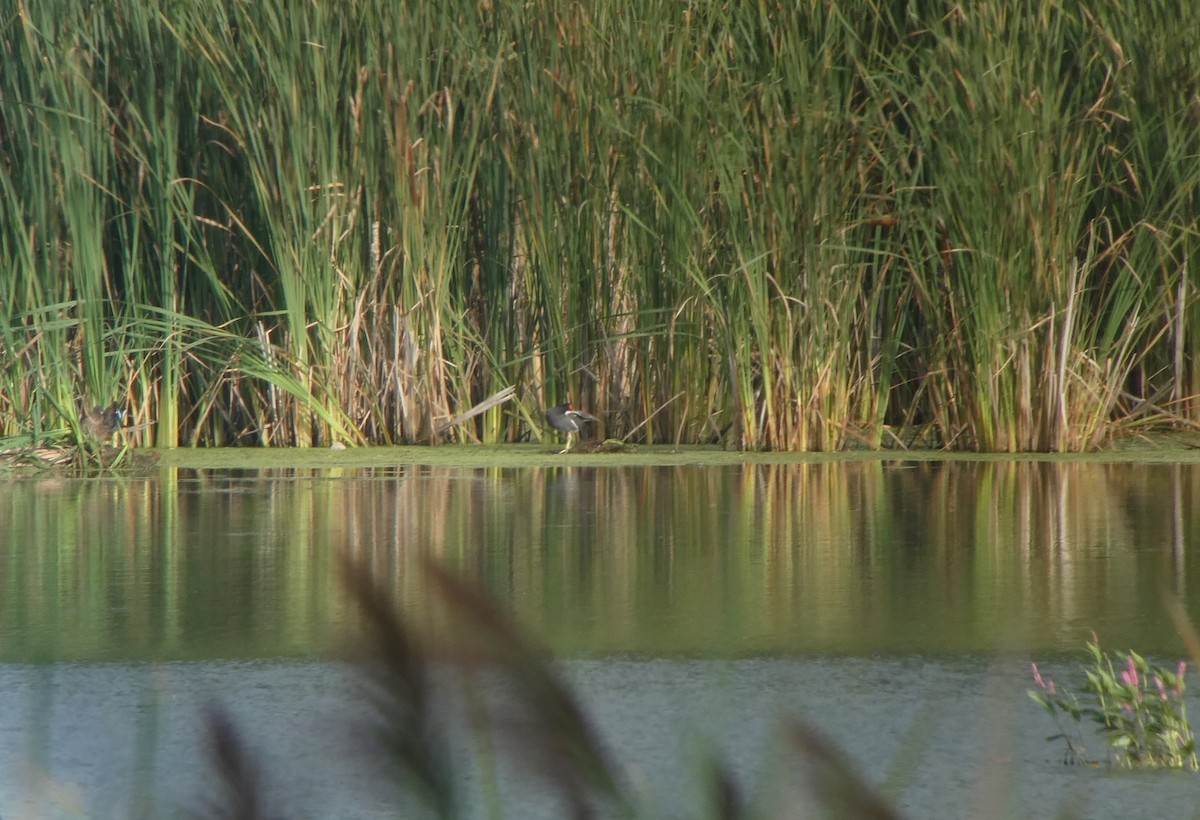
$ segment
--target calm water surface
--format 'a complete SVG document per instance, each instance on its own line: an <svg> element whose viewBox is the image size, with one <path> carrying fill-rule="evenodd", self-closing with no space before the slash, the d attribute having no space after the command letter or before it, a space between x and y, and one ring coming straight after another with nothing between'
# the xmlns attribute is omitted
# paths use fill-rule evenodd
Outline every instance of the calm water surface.
<svg viewBox="0 0 1200 820"><path fill-rule="evenodd" d="M160 817L195 804L208 785L198 716L211 699L227 704L260 750L289 816L392 817L396 804L346 730L351 674L331 657L355 621L336 579L336 555L353 554L395 593L410 623L431 628L445 618L419 567L428 556L481 583L521 625L554 653L641 795L664 817L698 812L693 778L707 752L724 758L749 792L792 804L796 766L780 744L786 714L818 725L909 817L1022 816L1082 805L1090 817L1176 806L1200 798L1200 779L1188 774L1119 774L1058 765L1060 749L1043 741L1053 726L1024 696L1031 657L1070 681L1076 652L1093 628L1105 645L1172 659L1183 651L1163 601L1177 595L1199 620L1200 467L1184 465L867 462L726 467L618 468L205 471L170 469L148 479L27 479L0 483L0 816ZM557 816L558 806L523 789L514 775L500 786L511 816Z"/></svg>

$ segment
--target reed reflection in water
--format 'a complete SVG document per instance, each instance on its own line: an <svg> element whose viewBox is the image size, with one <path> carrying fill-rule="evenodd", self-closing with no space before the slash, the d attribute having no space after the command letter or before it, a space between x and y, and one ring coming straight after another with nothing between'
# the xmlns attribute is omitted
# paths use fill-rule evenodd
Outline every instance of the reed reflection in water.
<svg viewBox="0 0 1200 820"><path fill-rule="evenodd" d="M386 470L164 471L150 479L8 480L0 496L0 660L267 657L320 653L334 646L349 616L336 579L336 555L349 553L391 586L416 624L437 620L416 566L428 554L484 584L523 626L561 655L593 656L617 654L705 656L1076 650L1093 628L1107 645L1173 653L1181 648L1162 603L1168 593L1189 601L1200 591L1190 557L1200 537L1200 466L1000 462L862 462L725 467L580 468L470 470L409 467Z"/></svg>

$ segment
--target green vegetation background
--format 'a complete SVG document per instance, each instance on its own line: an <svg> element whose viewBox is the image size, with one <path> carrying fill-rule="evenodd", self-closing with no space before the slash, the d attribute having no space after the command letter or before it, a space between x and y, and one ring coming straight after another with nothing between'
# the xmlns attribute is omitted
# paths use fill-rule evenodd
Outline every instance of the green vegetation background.
<svg viewBox="0 0 1200 820"><path fill-rule="evenodd" d="M16 1L0 19L0 438L77 430L81 405L127 403L147 445L389 443L453 438L500 443L540 434L540 409L570 398L604 419L607 434L654 442L722 442L734 448L811 450L893 445L916 430L924 442L957 449L1081 451L1145 426L1200 426L1200 238L1200 6L1173 0L1057 2L609 2L112 0ZM511 384L518 400L445 432L442 422Z"/></svg>

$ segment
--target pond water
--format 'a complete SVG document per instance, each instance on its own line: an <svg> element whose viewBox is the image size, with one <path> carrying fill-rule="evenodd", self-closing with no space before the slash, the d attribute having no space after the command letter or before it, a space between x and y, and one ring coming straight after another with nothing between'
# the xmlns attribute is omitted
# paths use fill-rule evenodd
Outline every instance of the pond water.
<svg viewBox="0 0 1200 820"><path fill-rule="evenodd" d="M395 817L398 802L350 730L359 678L337 658L358 620L338 575L339 556L350 556L393 594L408 624L424 634L440 635L447 608L423 568L430 558L478 584L556 660L649 816L691 816L702 811L697 779L709 758L722 760L746 794L786 808L810 801L786 737L794 718L816 727L844 751L856 770L907 817L1044 815L1072 809L1090 817L1164 812L1197 798L1200 779L1189 773L1128 773L1061 765L1062 748L1045 742L1054 725L1025 697L1031 658L1065 681L1076 682L1083 643L1094 629L1106 647L1139 651L1171 663L1185 652L1165 602L1179 599L1195 620L1200 582L1200 465L995 462L868 462L651 467L374 468L253 470L164 468L149 478L13 479L0 483L0 816L160 817L198 806L212 789L202 719L206 703L224 704L261 760L269 793L287 817ZM490 805L478 751L464 750L467 792L484 794L466 813L481 817L500 804L508 817L560 816L563 808L503 766Z"/></svg>

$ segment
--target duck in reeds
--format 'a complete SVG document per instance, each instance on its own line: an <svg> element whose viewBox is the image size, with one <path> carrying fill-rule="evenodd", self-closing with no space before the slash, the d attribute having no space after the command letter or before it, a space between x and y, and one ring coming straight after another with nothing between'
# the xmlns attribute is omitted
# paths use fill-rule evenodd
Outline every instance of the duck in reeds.
<svg viewBox="0 0 1200 820"><path fill-rule="evenodd" d="M101 442L107 442L122 425L126 415L125 410L112 403L106 409L96 405L93 409L84 411L82 420L85 433L89 436Z"/></svg>
<svg viewBox="0 0 1200 820"><path fill-rule="evenodd" d="M567 435L567 445L559 454L567 453L571 449L572 443L572 435L576 436L587 423L598 422L597 418L583 411L575 410L570 403L564 403L551 408L546 413L546 420L552 428Z"/></svg>

